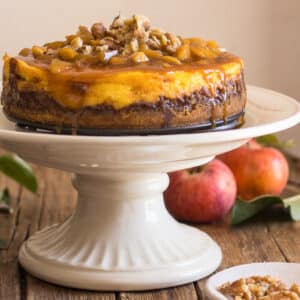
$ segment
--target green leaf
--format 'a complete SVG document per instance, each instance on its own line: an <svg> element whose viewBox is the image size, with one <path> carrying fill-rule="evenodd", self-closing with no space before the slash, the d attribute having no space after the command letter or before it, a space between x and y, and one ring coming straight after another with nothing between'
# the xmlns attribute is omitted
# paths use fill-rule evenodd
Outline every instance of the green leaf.
<svg viewBox="0 0 300 300"><path fill-rule="evenodd" d="M30 166L23 160L19 157L15 155L8 154L6 155L0 156L0 169L4 174L13 179L23 186L29 190L33 192L37 192L37 181L35 176Z"/></svg>
<svg viewBox="0 0 300 300"><path fill-rule="evenodd" d="M292 220L297 221L299 221L300 219L300 195L295 195L297 196L290 197L284 200L284 207L287 208L290 214Z"/></svg>
<svg viewBox="0 0 300 300"><path fill-rule="evenodd" d="M13 210L10 206L10 194L7 188L6 188L2 191L0 191L0 213L2 213L9 214L13 212ZM1 240L0 242L0 250L1 248Z"/></svg>
<svg viewBox="0 0 300 300"><path fill-rule="evenodd" d="M231 214L231 224L236 225L241 223L251 218L259 213L268 207L277 204L281 205L287 209L292 220L296 221L300 220L300 195L294 196L286 199L282 199L282 198L278 196L268 195L263 195L250 201L245 201L239 198L236 200L235 204L232 209Z"/></svg>
<svg viewBox="0 0 300 300"><path fill-rule="evenodd" d="M6 187L4 190L0 191L0 204L3 203L6 205L9 205L10 203L10 194L8 189Z"/></svg>
<svg viewBox="0 0 300 300"><path fill-rule="evenodd" d="M231 224L235 225L243 222L252 217L256 215L267 207L274 204L282 203L282 201L280 197L269 195L264 195L259 197L258 197L250 201L245 201L240 198L237 199L232 209L231 214Z"/></svg>
<svg viewBox="0 0 300 300"><path fill-rule="evenodd" d="M268 134L270 135L266 135L259 137L256 138L256 141L260 144L264 146L271 147L279 148L280 149L284 149L293 147L295 144L293 140L291 139L284 141L280 141L277 137L277 136L273 134Z"/></svg>

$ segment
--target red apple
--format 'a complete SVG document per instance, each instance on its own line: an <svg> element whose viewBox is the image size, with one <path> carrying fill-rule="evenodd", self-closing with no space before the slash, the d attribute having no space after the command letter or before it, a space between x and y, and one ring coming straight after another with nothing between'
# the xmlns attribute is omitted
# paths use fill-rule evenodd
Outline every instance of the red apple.
<svg viewBox="0 0 300 300"><path fill-rule="evenodd" d="M281 152L271 147L263 147L254 140L252 140L245 145L239 148L221 155L217 157L228 165L235 177L237 184L238 194L242 199L247 200L265 194L279 195L283 190L288 180L289 170L287 161Z"/></svg>
<svg viewBox="0 0 300 300"><path fill-rule="evenodd" d="M219 160L215 159L195 172L197 169L177 171L169 174L170 180L170 184L168 188L164 193L166 206L169 211L176 219L191 222L210 222L221 218L228 213L235 200L237 188L233 174L227 166Z"/></svg>

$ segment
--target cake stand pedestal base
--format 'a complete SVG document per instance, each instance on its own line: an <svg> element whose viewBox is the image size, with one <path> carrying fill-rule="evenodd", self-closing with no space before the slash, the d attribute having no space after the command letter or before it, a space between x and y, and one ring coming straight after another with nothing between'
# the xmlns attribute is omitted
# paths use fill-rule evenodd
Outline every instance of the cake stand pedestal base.
<svg viewBox="0 0 300 300"><path fill-rule="evenodd" d="M221 251L215 242L206 234L195 228L179 223L169 215L164 205L162 194L168 184L168 176L164 173L134 173L106 172L95 175L74 175L73 180L74 187L78 190L78 203L74 214L63 223L46 228L29 238L23 245L20 251L19 258L20 262L24 268L34 275L47 281L66 286L94 290L111 290L118 291L154 289L173 286L190 282L204 277L214 272L221 262Z"/></svg>

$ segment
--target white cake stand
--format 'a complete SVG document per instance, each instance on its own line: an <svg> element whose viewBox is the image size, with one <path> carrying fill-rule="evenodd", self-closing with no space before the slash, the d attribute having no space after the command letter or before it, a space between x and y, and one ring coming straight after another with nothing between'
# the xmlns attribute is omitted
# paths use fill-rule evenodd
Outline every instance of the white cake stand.
<svg viewBox="0 0 300 300"><path fill-rule="evenodd" d="M70 136L19 131L1 115L0 120L0 146L17 153L27 160L35 163L68 171L74 173L73 183L78 192L78 204L74 214L63 223L46 228L29 238L20 249L19 259L23 267L35 276L51 282L71 287L98 290L138 290L153 289L172 286L194 281L210 274L218 267L221 261L221 251L217 244L206 234L197 229L177 222L168 213L164 206L162 193L168 186L167 172L204 164L209 161L216 155L240 146L252 137L279 131L290 127L300 122L300 106L296 101L286 96L267 90L255 87L248 87L249 101L246 110L245 124L242 128L220 132L182 134L159 136L103 137Z"/></svg>

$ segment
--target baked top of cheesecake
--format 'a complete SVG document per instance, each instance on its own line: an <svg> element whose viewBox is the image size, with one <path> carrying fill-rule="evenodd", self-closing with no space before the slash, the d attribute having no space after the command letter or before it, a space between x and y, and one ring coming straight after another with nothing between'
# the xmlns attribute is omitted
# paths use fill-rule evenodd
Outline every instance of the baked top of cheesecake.
<svg viewBox="0 0 300 300"><path fill-rule="evenodd" d="M37 46L22 49L17 57L4 56L4 64L2 101L6 115L27 120L54 124L71 125L66 113L80 114L79 126L107 128L113 127L120 122L119 117L123 120L117 127L139 128L173 126L202 122L214 118L225 118L229 115L243 111L246 96L243 75L243 63L240 58L221 49L215 41L208 41L198 38L185 38L157 29L151 28L149 20L145 17L136 15L126 20L118 16L107 29L102 23L94 23L90 29L81 25L76 34L67 36L65 40L47 43L43 46ZM164 103L168 104L169 112L175 123L164 124L158 117L159 108L164 107ZM151 114L142 123L143 108ZM199 110L192 118L188 118L188 111ZM130 120L130 113L135 120ZM198 114L202 109L202 117ZM238 98L242 98L237 105ZM212 108L208 114L208 107Z"/></svg>

